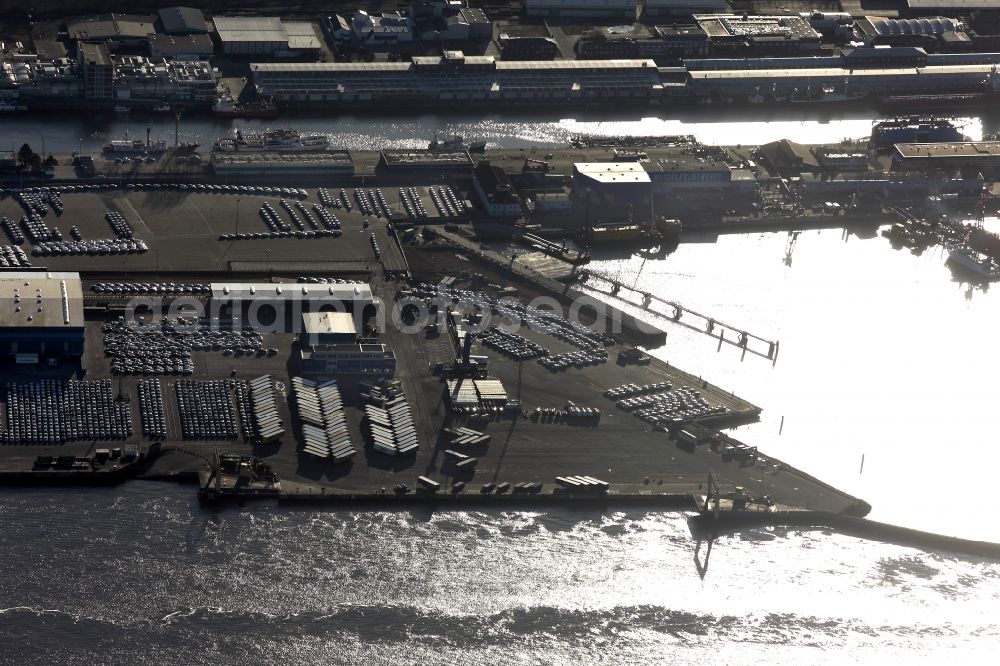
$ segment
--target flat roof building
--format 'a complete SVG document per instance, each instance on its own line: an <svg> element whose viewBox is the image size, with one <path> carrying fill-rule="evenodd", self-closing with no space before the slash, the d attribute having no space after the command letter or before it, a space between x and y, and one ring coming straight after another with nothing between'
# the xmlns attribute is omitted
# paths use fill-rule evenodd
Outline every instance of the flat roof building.
<svg viewBox="0 0 1000 666"><path fill-rule="evenodd" d="M91 100L111 100L114 95L115 68L106 43L78 42L78 59L82 68L84 84L84 97Z"/></svg>
<svg viewBox="0 0 1000 666"><path fill-rule="evenodd" d="M591 203L610 206L626 204L640 204L648 200L651 190L651 180L649 175L639 162L591 162L589 163L574 163L573 168L573 192L574 196Z"/></svg>
<svg viewBox="0 0 1000 666"><path fill-rule="evenodd" d="M523 4L525 15L529 17L598 18L620 18L634 21L637 14L637 0L524 0Z"/></svg>
<svg viewBox="0 0 1000 666"><path fill-rule="evenodd" d="M1000 168L1000 141L980 141L974 142L923 143L898 143L893 148L893 157L895 166L905 169L956 169L972 167L993 172Z"/></svg>
<svg viewBox="0 0 1000 666"><path fill-rule="evenodd" d="M288 37L280 18L272 17L216 16L212 21L223 53L230 55L270 55L288 48Z"/></svg>
<svg viewBox="0 0 1000 666"><path fill-rule="evenodd" d="M667 191L678 189L711 188L727 187L732 183L733 170L725 161L689 155L683 155L668 159L664 159L648 164L647 168L654 190Z"/></svg>
<svg viewBox="0 0 1000 666"><path fill-rule="evenodd" d="M313 53L318 52L321 48L321 43L312 23L308 22L281 22L287 37L287 51L298 54Z"/></svg>
<svg viewBox="0 0 1000 666"><path fill-rule="evenodd" d="M207 34L173 35L156 34L150 36L149 45L150 57L171 59L194 60L210 57L214 52L214 45L211 39Z"/></svg>
<svg viewBox="0 0 1000 666"><path fill-rule="evenodd" d="M130 47L146 45L149 35L156 33L153 16L142 15L106 14L92 16L71 18L66 21L67 33L70 39L76 41L90 41L106 43L109 49L114 50L122 46Z"/></svg>
<svg viewBox="0 0 1000 666"><path fill-rule="evenodd" d="M510 177L503 169L483 160L474 168L474 188L479 197L481 203L489 216L496 217L519 217L522 211L520 198L513 186Z"/></svg>
<svg viewBox="0 0 1000 666"><path fill-rule="evenodd" d="M321 284L275 283L263 282L265 283L210 283L212 299L241 300L252 300L265 299L290 301L294 300L337 301L348 303L362 302L369 303L374 302L374 297L369 284L361 282L352 282Z"/></svg>
<svg viewBox="0 0 1000 666"><path fill-rule="evenodd" d="M709 14L695 14L694 19L706 33L713 49L731 49L740 50L751 49L761 52L789 52L820 49L822 37L806 20L799 16L769 16Z"/></svg>
<svg viewBox="0 0 1000 666"><path fill-rule="evenodd" d="M18 363L37 363L42 356L68 358L82 356L84 348L84 324L81 281L78 273L17 271L0 273L0 357L15 359Z"/></svg>
<svg viewBox="0 0 1000 666"><path fill-rule="evenodd" d="M645 0L645 15L651 17L668 16L672 15L681 16L689 16L696 13L709 12L723 12L727 9L725 0Z"/></svg>
<svg viewBox="0 0 1000 666"><path fill-rule="evenodd" d="M189 7L174 6L160 9L157 14L160 32L170 35L183 35L208 34L209 27L201 10Z"/></svg>
<svg viewBox="0 0 1000 666"><path fill-rule="evenodd" d="M302 314L302 329L303 335L310 345L349 344L357 342L358 335L355 316L348 312L336 312L325 311L321 312L307 312Z"/></svg>
<svg viewBox="0 0 1000 666"><path fill-rule="evenodd" d="M339 344L337 345L318 345L306 347L300 350L300 360L302 372L310 376L325 377L344 374L378 376L394 376L396 367L395 353L384 344Z"/></svg>
<svg viewBox="0 0 1000 666"><path fill-rule="evenodd" d="M659 95L663 89L657 65L653 60L602 60L498 61L494 57L465 55L460 51L445 51L443 55L414 57L411 62L341 63L251 63L251 73L259 94L274 98L278 102L293 102L303 105L349 105L394 104L410 106L428 104L437 106L448 103L495 103L530 104L542 102L571 103L578 100L598 98L633 98L638 101Z"/></svg>

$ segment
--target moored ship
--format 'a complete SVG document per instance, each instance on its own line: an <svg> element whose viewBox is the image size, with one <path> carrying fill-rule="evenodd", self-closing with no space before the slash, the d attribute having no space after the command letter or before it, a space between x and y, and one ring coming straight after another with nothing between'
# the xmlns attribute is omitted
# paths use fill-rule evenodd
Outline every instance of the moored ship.
<svg viewBox="0 0 1000 666"><path fill-rule="evenodd" d="M967 247L957 247L950 250L948 260L950 265L981 279L992 281L1000 279L1000 266L993 259Z"/></svg>
<svg viewBox="0 0 1000 666"><path fill-rule="evenodd" d="M467 150L470 152L484 152L486 148L486 141L474 141L467 143L461 135L455 135L450 138L440 140L436 134L427 147L431 150Z"/></svg>
<svg viewBox="0 0 1000 666"><path fill-rule="evenodd" d="M213 151L222 152L302 152L321 151L328 148L330 141L329 136L319 133L302 133L294 129L267 129L262 131L248 130L237 130L233 136L219 138L213 141L212 147Z"/></svg>
<svg viewBox="0 0 1000 666"><path fill-rule="evenodd" d="M278 106L272 101L264 99L248 102L240 102L233 97L227 87L219 91L217 100L212 107L213 115L220 118L248 118L271 119L278 117Z"/></svg>
<svg viewBox="0 0 1000 666"><path fill-rule="evenodd" d="M961 91L934 93L887 94L879 97L880 106L885 109L904 109L909 112L925 109L944 109L958 106L965 107L981 107L995 104L1000 102L1000 66L995 65L978 88Z"/></svg>

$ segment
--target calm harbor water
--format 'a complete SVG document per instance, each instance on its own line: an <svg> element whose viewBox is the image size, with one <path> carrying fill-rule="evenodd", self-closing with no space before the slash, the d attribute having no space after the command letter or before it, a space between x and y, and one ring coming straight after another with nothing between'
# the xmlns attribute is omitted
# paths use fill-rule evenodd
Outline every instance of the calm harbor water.
<svg viewBox="0 0 1000 666"><path fill-rule="evenodd" d="M813 112L791 117L772 111L750 109L743 112L704 111L677 119L633 115L588 115L575 119L556 113L521 117L507 113L495 116L430 114L404 119L389 115L360 116L347 114L331 117L308 116L277 120L224 120L202 117L182 118L178 139L208 147L214 138L229 134L233 129L284 126L331 134L334 146L352 149L370 149L374 147L425 147L437 131L442 136L459 133L468 139L486 140L490 146L519 147L565 145L572 136L583 134L615 136L666 136L692 134L706 144L732 145L764 142L784 138L811 143L832 142L869 136L876 114L861 110L839 117ZM144 137L147 124L151 126L151 136L173 142L175 127L174 118L162 115L133 114L93 118L62 118L48 123L29 117L3 118L4 137L0 141L0 149L17 148L26 141L38 152L98 151L104 144L129 132L131 136ZM957 119L971 138L980 139L983 132L1000 129L1000 115L993 117Z"/></svg>
<svg viewBox="0 0 1000 666"><path fill-rule="evenodd" d="M705 561L705 545L697 553L682 516L635 512L425 512L323 511L261 504L212 512L199 506L188 487L139 482L120 489L5 489L0 497L0 638L0 664L381 663L535 664L632 663L927 663L964 658L970 663L992 663L1000 643L1000 565L816 532L756 532L715 542L703 578L695 563ZM991 376L1000 363L993 335L1000 318L996 290L972 290L953 280L940 252L893 251L881 237L861 238L836 231L802 232L787 263L785 233L722 237L714 242L686 243L664 260L618 259L596 260L592 267L782 344L777 364L751 356L669 323L667 345L655 353L761 405L763 422L737 430L736 436L872 503L876 519L972 538L1000 541L1000 528L992 516L992 476L1000 462L993 432ZM343 146L422 145L437 129L518 147L564 143L573 134L693 134L707 143L759 142L784 137L807 142L867 136L872 119L714 122L645 119L531 120L426 117L403 122L389 118L307 119L295 126L331 132ZM145 120L107 124L73 121L60 125L4 119L11 143L29 141L52 152L95 148L128 126L139 134ZM229 125L195 120L183 125L182 140L210 141ZM965 133L976 138L996 124L969 118ZM172 138L173 122L163 118L153 132Z"/></svg>
<svg viewBox="0 0 1000 666"><path fill-rule="evenodd" d="M990 664L1000 641L995 610L1000 599L1000 565L933 554L820 533L760 533L716 541L702 579L694 562L706 563L705 546L697 554L681 515L638 512L419 512L320 511L261 505L210 512L197 505L187 487L138 482L126 490L5 491L0 511L4 574L0 583L0 664L402 664L759 663L794 664L896 663L937 664L954 659Z"/></svg>

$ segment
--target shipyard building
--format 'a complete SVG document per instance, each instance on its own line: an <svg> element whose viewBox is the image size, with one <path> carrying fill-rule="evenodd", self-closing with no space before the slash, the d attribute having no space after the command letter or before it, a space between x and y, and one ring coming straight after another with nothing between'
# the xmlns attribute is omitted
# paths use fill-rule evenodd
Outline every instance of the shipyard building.
<svg viewBox="0 0 1000 666"><path fill-rule="evenodd" d="M81 281L78 273L14 271L0 274L0 356L4 360L24 364L36 364L43 359L74 359L82 356L84 349L85 326L84 322Z"/></svg>

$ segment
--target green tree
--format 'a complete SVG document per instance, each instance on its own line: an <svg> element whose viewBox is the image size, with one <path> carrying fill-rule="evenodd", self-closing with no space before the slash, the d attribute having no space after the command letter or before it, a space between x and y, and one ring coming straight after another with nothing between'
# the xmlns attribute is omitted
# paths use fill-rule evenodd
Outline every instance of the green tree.
<svg viewBox="0 0 1000 666"><path fill-rule="evenodd" d="M52 168L59 165L58 160L51 154L43 161L42 165L46 168Z"/></svg>
<svg viewBox="0 0 1000 666"><path fill-rule="evenodd" d="M35 154L28 143L24 143L21 147L18 152L18 160L21 165L26 165L30 161L32 156Z"/></svg>

